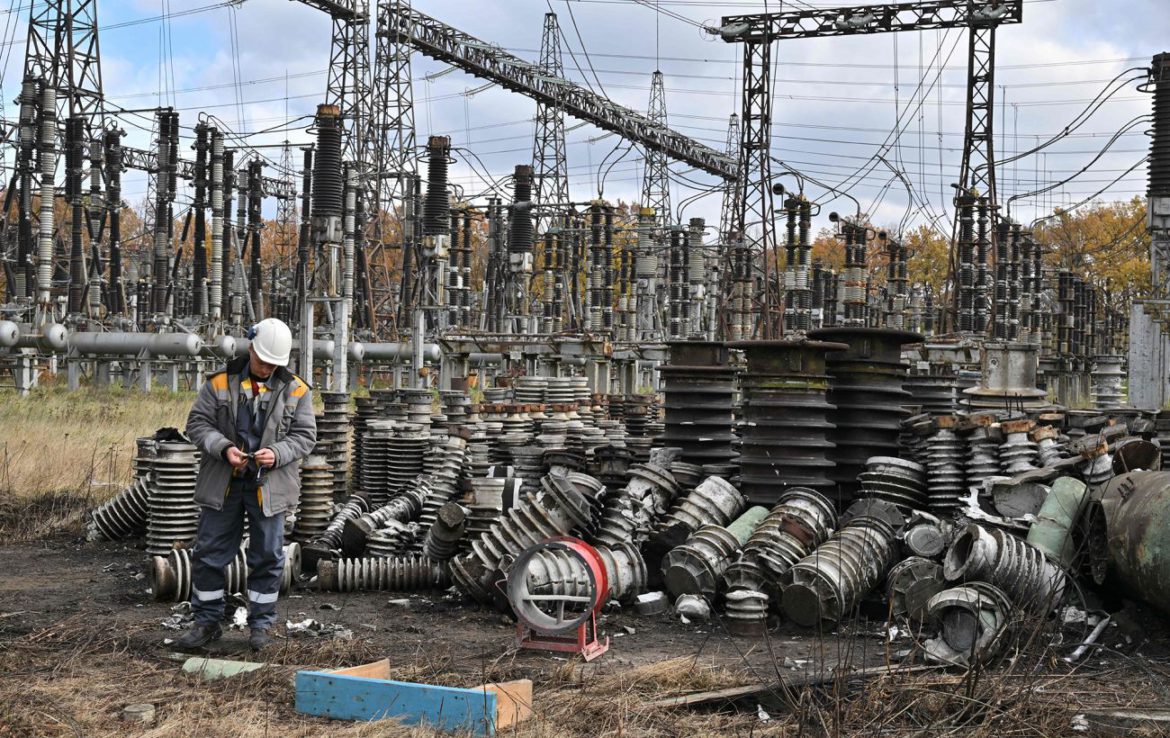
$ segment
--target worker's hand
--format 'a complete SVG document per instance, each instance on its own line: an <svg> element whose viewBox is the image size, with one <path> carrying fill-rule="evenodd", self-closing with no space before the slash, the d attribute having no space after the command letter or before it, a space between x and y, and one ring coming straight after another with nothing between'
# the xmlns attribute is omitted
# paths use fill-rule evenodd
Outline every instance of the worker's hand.
<svg viewBox="0 0 1170 738"><path fill-rule="evenodd" d="M239 469L244 467L247 465L248 461L247 457L236 447L232 446L227 449L226 458L229 464L235 468Z"/></svg>
<svg viewBox="0 0 1170 738"><path fill-rule="evenodd" d="M269 448L263 448L256 452L254 457L258 467L270 467L274 465L276 461L276 456L274 451Z"/></svg>

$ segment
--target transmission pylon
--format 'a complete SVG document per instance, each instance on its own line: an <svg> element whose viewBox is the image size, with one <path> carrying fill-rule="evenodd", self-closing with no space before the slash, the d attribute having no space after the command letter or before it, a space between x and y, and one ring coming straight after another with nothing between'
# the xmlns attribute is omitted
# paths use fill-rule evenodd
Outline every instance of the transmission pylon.
<svg viewBox="0 0 1170 738"><path fill-rule="evenodd" d="M538 101L533 152L534 186L534 200L538 208L549 203L565 204L569 201L565 136L564 109L559 105ZM563 78L564 74L558 21L555 13L545 13L539 66L541 73L548 77ZM536 220L536 234L543 234L553 219L546 213L540 213Z"/></svg>
<svg viewBox="0 0 1170 738"><path fill-rule="evenodd" d="M722 208L721 213L719 235L721 243L728 244L734 240L732 236L735 225L735 211L740 198L741 185L742 179L737 177L725 181L723 187ZM740 140L739 114L733 113L729 119L725 148L727 155L738 160Z"/></svg>
<svg viewBox="0 0 1170 738"><path fill-rule="evenodd" d="M97 12L97 0L39 0L32 3L28 28L24 70L24 78L40 79L58 91L58 120L63 124L68 117L83 116L92 139L92 130L103 127L105 110L102 82Z"/></svg>
<svg viewBox="0 0 1170 738"><path fill-rule="evenodd" d="M660 150L646 149L642 197L643 206L655 209L655 222L658 228L666 228L670 222L670 186L667 154ZM652 75L648 116L651 122L665 128L667 124L667 112L665 99L664 80L661 71L655 70Z"/></svg>

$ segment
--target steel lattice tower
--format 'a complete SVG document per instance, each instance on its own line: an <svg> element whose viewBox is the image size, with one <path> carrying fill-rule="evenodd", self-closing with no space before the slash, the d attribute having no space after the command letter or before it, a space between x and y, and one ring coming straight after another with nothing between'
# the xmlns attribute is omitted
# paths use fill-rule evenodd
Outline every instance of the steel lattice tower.
<svg viewBox="0 0 1170 738"><path fill-rule="evenodd" d="M331 15L333 25L330 60L327 84L326 103L340 107L345 133L343 141L343 161L365 161L366 151L364 137L366 130L365 121L370 112L369 18L366 12L355 5L351 12L336 12Z"/></svg>
<svg viewBox="0 0 1170 738"><path fill-rule="evenodd" d="M666 228L671 221L670 208L670 186L667 154L660 150L646 148L645 153L645 165L642 196L643 206L655 208L655 222L658 228ZM648 117L650 121L665 128L667 124L667 115L663 74L656 70L652 75Z"/></svg>
<svg viewBox="0 0 1170 738"><path fill-rule="evenodd" d="M101 71L97 11L97 0L41 0L32 4L29 20L23 77L43 79L45 83L58 90L59 121L64 122L67 117L84 116L88 122L87 129L92 139L92 131L103 126L105 113Z"/></svg>
<svg viewBox="0 0 1170 738"><path fill-rule="evenodd" d="M740 199L741 183L741 178L735 178L724 181L720 225L718 237L721 243L726 244L734 241L733 234L735 226L735 214ZM735 159L739 156L740 135L739 115L734 113L729 118L725 149L728 156Z"/></svg>
<svg viewBox="0 0 1170 738"><path fill-rule="evenodd" d="M538 101L533 152L534 184L534 202L538 207L547 203L567 203L569 199L565 137L564 110L559 106ZM545 13L539 66L542 74L556 78L563 78L564 74L560 41L560 32L556 13ZM550 216L546 214L536 217L536 234L544 233L551 220Z"/></svg>

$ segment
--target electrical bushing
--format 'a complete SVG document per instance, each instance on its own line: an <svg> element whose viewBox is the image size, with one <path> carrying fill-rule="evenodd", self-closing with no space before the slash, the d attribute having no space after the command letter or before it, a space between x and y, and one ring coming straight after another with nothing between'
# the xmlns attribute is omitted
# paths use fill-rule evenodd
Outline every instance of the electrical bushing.
<svg viewBox="0 0 1170 738"><path fill-rule="evenodd" d="M517 165L514 170L513 184L514 190L514 199L510 211L510 222L508 246L510 266L513 272L531 273L535 234L533 220L531 215L533 180L533 168L528 165Z"/></svg>
<svg viewBox="0 0 1170 738"><path fill-rule="evenodd" d="M342 127L339 107L335 105L318 105L315 123L317 140L313 168L313 179L311 216L314 240L319 243L340 243L342 239L343 181L342 168Z"/></svg>

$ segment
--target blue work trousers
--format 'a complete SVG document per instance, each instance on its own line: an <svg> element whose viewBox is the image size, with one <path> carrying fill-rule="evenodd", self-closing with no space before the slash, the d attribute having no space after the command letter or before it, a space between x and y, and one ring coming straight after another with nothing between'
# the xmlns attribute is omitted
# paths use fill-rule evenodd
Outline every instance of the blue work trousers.
<svg viewBox="0 0 1170 738"><path fill-rule="evenodd" d="M249 542L246 557L247 569L247 597L249 605L248 625L253 629L269 629L276 620L276 605L284 562L283 548L284 514L264 516L256 490L240 490L233 485L225 497L223 509L202 508L195 548L193 554L192 611L196 623L213 624L223 619L225 608L225 569L239 552L247 515Z"/></svg>

